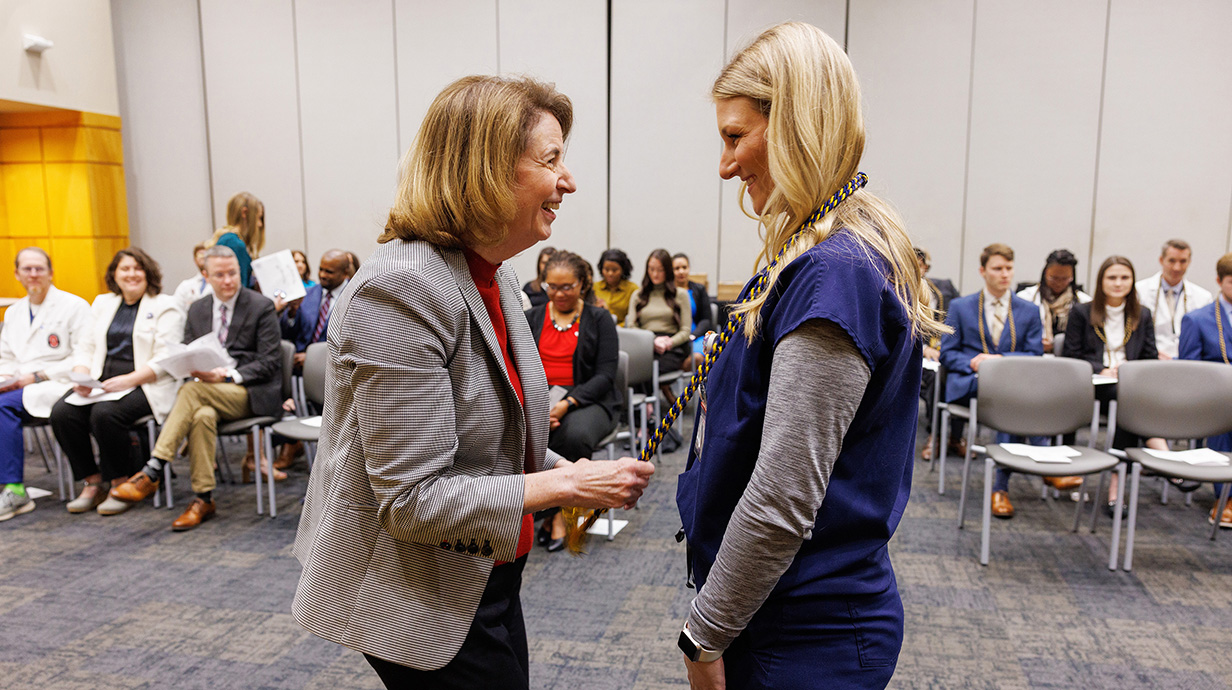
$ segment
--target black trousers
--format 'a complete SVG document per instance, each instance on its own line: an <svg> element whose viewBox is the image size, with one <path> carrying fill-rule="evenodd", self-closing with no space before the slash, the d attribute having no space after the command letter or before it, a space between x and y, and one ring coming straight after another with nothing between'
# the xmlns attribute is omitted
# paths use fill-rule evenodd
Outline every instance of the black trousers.
<svg viewBox="0 0 1232 690"><path fill-rule="evenodd" d="M140 463L134 458L130 430L135 421L152 412L142 388L138 387L120 400L103 402L80 406L68 404L65 400L71 392L59 400L51 410L50 423L57 440L69 460L75 480L79 481L99 472L103 481L129 477L140 468ZM92 433L98 444L99 459L96 465L90 439Z"/></svg>
<svg viewBox="0 0 1232 690"><path fill-rule="evenodd" d="M574 409L563 417L560 426L550 432L548 447L572 462L582 458L590 458L600 440L615 428L615 421L601 405L592 404Z"/></svg>
<svg viewBox="0 0 1232 690"><path fill-rule="evenodd" d="M470 690L476 688L496 688L520 690L529 688L528 648L520 599L521 576L526 560L524 556L515 561L494 567L484 591L474 620L464 641L456 656L442 668L432 671L417 670L365 654L366 658L376 671L386 687L392 690Z"/></svg>

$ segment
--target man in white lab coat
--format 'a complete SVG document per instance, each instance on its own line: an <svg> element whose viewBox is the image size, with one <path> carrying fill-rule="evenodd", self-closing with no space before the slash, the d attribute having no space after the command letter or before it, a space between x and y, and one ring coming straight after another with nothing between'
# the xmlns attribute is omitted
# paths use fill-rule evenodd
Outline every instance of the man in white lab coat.
<svg viewBox="0 0 1232 690"><path fill-rule="evenodd" d="M26 493L24 482L24 449L22 422L27 418L48 418L53 404L70 389L69 372L89 373L89 363L83 347L90 334L92 317L89 305L82 298L59 290L52 285L53 275L50 257L39 247L28 247L18 252L16 259L16 277L28 294L7 309L0 337L0 522L30 511L35 507Z"/></svg>
<svg viewBox="0 0 1232 690"><path fill-rule="evenodd" d="M204 259L207 248L204 243L198 243L193 249L194 262L198 271L196 275L181 282L174 291L174 298L180 310L186 314L192 303L201 298L212 294L212 288L206 279L204 269Z"/></svg>
<svg viewBox="0 0 1232 690"><path fill-rule="evenodd" d="M1211 303L1213 299L1212 293L1184 278L1192 256L1190 245L1183 240L1171 239L1163 244L1160 259L1161 271L1137 282L1136 287L1140 303L1151 310L1154 317L1156 345L1159 359L1168 360L1177 357L1182 320L1185 315Z"/></svg>

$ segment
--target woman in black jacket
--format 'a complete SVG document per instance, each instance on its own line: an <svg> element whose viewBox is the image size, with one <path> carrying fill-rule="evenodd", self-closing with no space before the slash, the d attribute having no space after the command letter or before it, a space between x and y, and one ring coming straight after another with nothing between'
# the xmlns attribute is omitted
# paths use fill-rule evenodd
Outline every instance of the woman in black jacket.
<svg viewBox="0 0 1232 690"><path fill-rule="evenodd" d="M615 428L619 416L620 394L615 385L620 342L609 311L588 303L592 285L590 265L581 257L568 251L558 251L549 258L545 268L543 286L549 301L526 312L531 332L539 350L554 402L550 410L550 433L548 447L571 461L590 456L600 441ZM557 551L564 547L565 525L560 513L554 510L540 529L538 542L547 544L549 551Z"/></svg>

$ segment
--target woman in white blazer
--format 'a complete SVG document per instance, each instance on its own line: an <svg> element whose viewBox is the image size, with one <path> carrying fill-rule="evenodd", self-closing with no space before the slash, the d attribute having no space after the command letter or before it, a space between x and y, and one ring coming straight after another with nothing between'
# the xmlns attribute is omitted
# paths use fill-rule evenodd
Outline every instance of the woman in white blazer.
<svg viewBox="0 0 1232 690"><path fill-rule="evenodd" d="M69 512L80 513L96 508L107 496L111 481L126 478L138 470L130 451L129 430L137 420L152 413L161 424L173 405L180 382L161 369L156 360L167 353L169 344L183 338L184 316L171 296L161 295L161 272L158 264L143 251L132 247L118 251L108 267L104 280L110 291L97 296L91 306L94 326L84 345L90 368L90 376L102 383L102 394L123 396L86 405L71 404L67 399L74 393L88 397L94 390L78 385L52 407L50 419L55 434L70 462L75 480L86 482L81 494L67 505ZM96 464L89 434L93 434L99 446L99 460Z"/></svg>

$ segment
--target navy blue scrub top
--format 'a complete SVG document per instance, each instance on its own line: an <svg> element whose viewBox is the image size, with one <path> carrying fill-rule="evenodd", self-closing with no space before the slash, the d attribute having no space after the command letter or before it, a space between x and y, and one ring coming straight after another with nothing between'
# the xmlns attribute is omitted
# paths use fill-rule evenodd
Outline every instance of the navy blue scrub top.
<svg viewBox="0 0 1232 690"><path fill-rule="evenodd" d="M779 341L808 320L824 318L842 327L851 337L872 373L864 397L846 434L812 532L771 594L841 596L873 594L887 591L894 583L887 547L905 509L911 485L922 359L920 343L912 337L907 313L894 292L885 263L849 231L840 230L784 267L761 311L761 331L750 345L740 328L712 367L698 414L686 469L678 479L677 502L693 557L693 574L700 590L716 557L730 518L749 481L760 450L772 358ZM703 428L702 455L698 457L697 428ZM739 298L744 299L757 278L747 284Z"/></svg>

